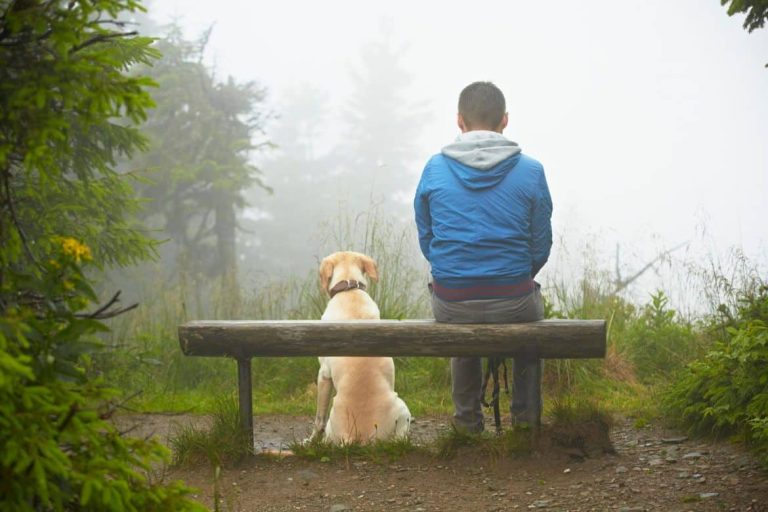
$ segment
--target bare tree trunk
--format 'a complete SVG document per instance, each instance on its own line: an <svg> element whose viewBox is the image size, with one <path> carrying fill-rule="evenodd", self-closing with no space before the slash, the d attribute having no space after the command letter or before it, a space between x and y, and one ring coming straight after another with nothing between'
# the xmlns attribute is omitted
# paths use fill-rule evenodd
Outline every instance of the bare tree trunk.
<svg viewBox="0 0 768 512"><path fill-rule="evenodd" d="M614 288L610 295L615 295L635 281L658 262L669 255L673 252L687 245L689 242L684 242L672 248L661 252L656 257L646 264L638 271L626 279L622 279L620 272L619 255L619 247L617 244L616 253L616 277L614 283Z"/></svg>

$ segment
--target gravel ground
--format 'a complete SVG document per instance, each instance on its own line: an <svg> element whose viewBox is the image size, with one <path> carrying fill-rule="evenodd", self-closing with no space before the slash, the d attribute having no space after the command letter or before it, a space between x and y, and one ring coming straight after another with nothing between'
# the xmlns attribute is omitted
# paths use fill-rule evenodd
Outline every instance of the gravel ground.
<svg viewBox="0 0 768 512"><path fill-rule="evenodd" d="M602 511L768 511L768 474L740 445L691 439L655 424L637 428L628 420L621 420L605 435L584 435L582 441L566 448L553 441L564 435L544 428L534 453L520 457L482 457L476 450L464 449L448 460L417 452L393 462L378 463L367 460L321 462L300 460L294 457L251 457L236 466L223 468L216 486L210 466L167 469L167 478L182 479L199 490L197 498L213 509L215 491L219 496L220 511L284 511L303 510L339 512L346 511L500 511L505 510ZM312 426L310 417L260 416L255 419L257 448L272 449L307 436ZM182 424L204 425L207 419L197 416L141 415L120 417L121 426L136 425L135 435L153 434L165 441ZM448 417L421 418L413 425L413 439L416 444L429 443L447 425Z"/></svg>

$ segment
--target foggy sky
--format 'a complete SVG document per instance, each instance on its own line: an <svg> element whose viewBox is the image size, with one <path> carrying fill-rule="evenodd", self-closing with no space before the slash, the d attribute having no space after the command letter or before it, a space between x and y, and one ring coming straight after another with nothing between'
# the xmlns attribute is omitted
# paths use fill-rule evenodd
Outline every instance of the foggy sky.
<svg viewBox="0 0 768 512"><path fill-rule="evenodd" d="M428 158L456 136L455 116L458 92L473 80L492 80L506 95L511 122L504 134L544 164L555 207L553 221L556 234L568 238L595 236L608 248L619 242L640 260L665 247L703 235L716 251L737 244L753 259L768 262L768 80L768 28L746 33L740 17L729 18L718 0L574 1L401 2L305 1L257 2L182 0L156 0L150 4L150 15L161 23L177 19L192 37L215 22L208 48L208 60L221 80L230 75L241 81L255 80L269 89L270 104L278 110L282 92L305 83L327 93L333 109L341 106L350 89L349 69L359 63L359 47L389 31L394 45L403 47L404 65L413 76L412 99L426 104L432 116L418 141L421 156L414 161L413 186ZM319 132L335 133L333 122Z"/></svg>

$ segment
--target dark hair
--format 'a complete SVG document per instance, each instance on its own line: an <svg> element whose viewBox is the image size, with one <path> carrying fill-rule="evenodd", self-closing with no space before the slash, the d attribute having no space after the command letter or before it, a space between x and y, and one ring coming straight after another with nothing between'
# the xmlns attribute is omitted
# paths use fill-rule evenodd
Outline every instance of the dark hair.
<svg viewBox="0 0 768 512"><path fill-rule="evenodd" d="M478 81L466 86L460 94L458 106L458 110L468 127L476 129L487 129L492 130L499 126L506 111L506 105L504 96L500 89L491 82Z"/></svg>

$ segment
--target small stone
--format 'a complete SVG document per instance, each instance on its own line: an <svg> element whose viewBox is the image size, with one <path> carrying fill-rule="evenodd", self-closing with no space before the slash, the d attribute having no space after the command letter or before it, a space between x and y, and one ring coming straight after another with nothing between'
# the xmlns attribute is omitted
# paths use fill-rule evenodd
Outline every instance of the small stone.
<svg viewBox="0 0 768 512"><path fill-rule="evenodd" d="M698 459L702 457L702 453L700 452L690 452L683 455L682 459L687 460L694 459Z"/></svg>
<svg viewBox="0 0 768 512"><path fill-rule="evenodd" d="M662 438L661 442L665 444L679 444L684 442L688 440L688 436L679 436L681 437Z"/></svg>
<svg viewBox="0 0 768 512"><path fill-rule="evenodd" d="M353 509L345 504L334 504L330 506L329 512L343 512L350 511Z"/></svg>
<svg viewBox="0 0 768 512"><path fill-rule="evenodd" d="M624 466L618 466L615 470L616 473L624 473L628 472L628 469Z"/></svg>
<svg viewBox="0 0 768 512"><path fill-rule="evenodd" d="M305 469L306 470L301 470L297 472L297 476L302 480L307 481L312 480L318 478L319 475L313 471Z"/></svg>
<svg viewBox="0 0 768 512"><path fill-rule="evenodd" d="M569 468L565 468L563 472L565 474L569 474L571 471L571 469Z"/></svg>
<svg viewBox="0 0 768 512"><path fill-rule="evenodd" d="M666 463L660 458L654 458L649 461L649 465L652 466L658 466L663 465Z"/></svg>
<svg viewBox="0 0 768 512"><path fill-rule="evenodd" d="M548 508L551 501L547 500L537 500L532 503L533 508Z"/></svg>
<svg viewBox="0 0 768 512"><path fill-rule="evenodd" d="M719 496L719 493L715 492L709 492L705 493L700 493L699 496L702 499L707 499Z"/></svg>

